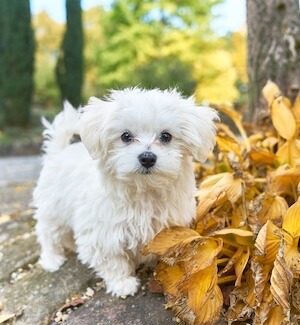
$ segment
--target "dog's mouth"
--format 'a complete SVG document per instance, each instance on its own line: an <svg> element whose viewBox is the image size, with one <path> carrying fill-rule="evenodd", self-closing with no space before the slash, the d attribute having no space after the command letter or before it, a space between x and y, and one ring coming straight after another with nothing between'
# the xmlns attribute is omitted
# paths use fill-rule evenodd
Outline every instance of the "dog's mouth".
<svg viewBox="0 0 300 325"><path fill-rule="evenodd" d="M149 175L154 173L154 168L150 167L152 168L146 168L142 167L138 169L137 172L138 173L142 175Z"/></svg>

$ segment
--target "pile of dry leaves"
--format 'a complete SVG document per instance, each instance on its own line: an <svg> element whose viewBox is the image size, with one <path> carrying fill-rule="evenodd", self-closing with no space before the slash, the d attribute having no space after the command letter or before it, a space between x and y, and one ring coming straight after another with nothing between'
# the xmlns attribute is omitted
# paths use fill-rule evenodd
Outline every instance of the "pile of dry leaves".
<svg viewBox="0 0 300 325"><path fill-rule="evenodd" d="M219 109L232 119L240 133L238 137L225 125L220 123L218 127L217 148L212 165L199 167L201 176L198 194L197 219L192 228L175 227L161 231L144 249L144 253L154 253L161 257L155 272L156 278L161 284L167 299L167 306L171 308L179 318L189 324L212 324L221 317L231 321L253 320L253 324L297 324L300 319L300 254L298 250L298 244L300 233L300 201L299 197L300 167L300 143L298 131L300 123L300 96L293 107L288 99L282 96L280 91L274 83L269 81L262 92L267 101L273 126L248 135L242 124L241 115L235 111L227 108Z"/></svg>

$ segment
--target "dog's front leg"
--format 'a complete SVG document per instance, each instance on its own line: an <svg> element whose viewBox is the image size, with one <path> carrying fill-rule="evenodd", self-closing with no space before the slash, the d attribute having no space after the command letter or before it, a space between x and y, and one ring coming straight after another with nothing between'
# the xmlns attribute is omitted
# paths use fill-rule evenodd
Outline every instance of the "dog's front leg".
<svg viewBox="0 0 300 325"><path fill-rule="evenodd" d="M135 275L135 271L136 265L132 257L121 249L113 247L104 251L102 243L91 245L86 244L92 236L88 236L90 237L82 236L77 237L76 244L79 259L85 264L87 264L97 272L97 275L103 279L105 283L107 292L115 296L123 296L134 295L137 291L139 287L140 281Z"/></svg>
<svg viewBox="0 0 300 325"><path fill-rule="evenodd" d="M104 279L106 286L107 292L113 295L118 296L123 296L134 295L138 290L140 284L140 280L135 276L135 269L136 265L127 255L119 254L118 255L108 256L103 259L103 262L95 267L97 273L100 277Z"/></svg>

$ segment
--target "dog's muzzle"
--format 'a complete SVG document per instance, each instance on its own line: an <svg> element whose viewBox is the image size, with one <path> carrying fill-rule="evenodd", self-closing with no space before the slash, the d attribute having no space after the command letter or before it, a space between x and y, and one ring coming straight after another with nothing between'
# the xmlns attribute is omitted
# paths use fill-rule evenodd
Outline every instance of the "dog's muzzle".
<svg viewBox="0 0 300 325"><path fill-rule="evenodd" d="M144 167L148 169L154 166L156 162L157 158L157 156L153 153L149 151L146 151L142 153L138 156L138 159L141 165Z"/></svg>

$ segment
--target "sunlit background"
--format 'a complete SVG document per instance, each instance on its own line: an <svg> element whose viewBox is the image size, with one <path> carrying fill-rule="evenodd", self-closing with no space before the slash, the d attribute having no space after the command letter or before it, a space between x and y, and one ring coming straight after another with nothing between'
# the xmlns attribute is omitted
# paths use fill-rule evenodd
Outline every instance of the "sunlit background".
<svg viewBox="0 0 300 325"><path fill-rule="evenodd" d="M111 6L112 1L82 0L85 41L84 57L85 61L85 76L83 92L83 100L92 95L103 95L110 88L117 88L136 85L148 87L159 87L164 88L176 86L182 91L187 94L195 93L198 100L213 103L244 103L246 87L245 30L246 23L245 0L207 1L202 1L204 10L201 14L195 17L195 26L181 25L175 10L173 14L173 23L165 27L157 28L157 33L153 30L157 16L151 22L146 22L129 10L126 14L131 15L129 23L122 21L121 13ZM54 74L57 54L62 39L66 17L64 1L31 0L31 8L37 44L35 79L35 103L46 106L58 105L60 100ZM123 1L128 5L131 1Z"/></svg>
<svg viewBox="0 0 300 325"><path fill-rule="evenodd" d="M90 96L103 96L111 89L138 86L148 88L158 87L164 89L176 86L186 96L194 94L198 103L231 105L241 110L247 106L246 29L246 0L193 0L185 1L157 0L153 1L147 0L83 0L69 3L77 6L78 18L71 17L75 28L67 28L66 0L30 0L30 12L28 11L27 29L32 24L34 41L29 47L24 40L32 35L30 30L24 31L23 23L19 22L21 34L19 38L23 44L22 50L30 60L28 64L33 67L33 85L30 72L30 78L22 85L17 86L19 75L24 76L26 65L15 73L13 84L13 97L25 95L14 95L27 87L30 94L26 104L6 101L7 108L0 112L0 144L9 147L21 142L20 147L24 147L23 143L37 142L36 149L41 141L41 116L46 116L51 120L62 107L62 101L67 97L75 106L85 104ZM84 45L75 37L69 35L67 49L71 60L79 60L80 64L74 63L74 69L69 69L69 78L66 83L69 88L70 97L63 93L58 71L65 68L60 65L61 59L66 53L63 44L67 29L69 33L80 33L80 2L81 9ZM11 54L10 70L19 60L16 50L12 50ZM24 9L17 2L11 4L19 15L23 15ZM18 24L18 20L11 18L12 31ZM19 36L14 31L10 37ZM73 51L77 59L72 58ZM77 97L73 101L71 95Z"/></svg>

